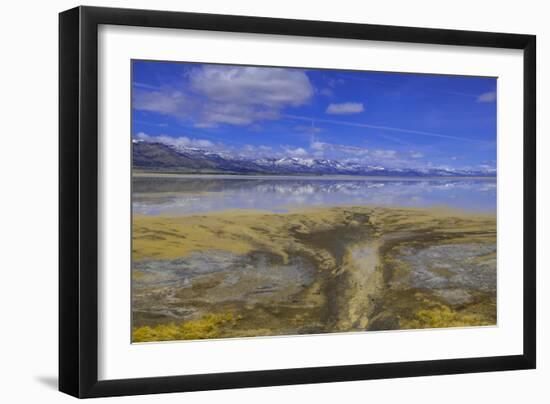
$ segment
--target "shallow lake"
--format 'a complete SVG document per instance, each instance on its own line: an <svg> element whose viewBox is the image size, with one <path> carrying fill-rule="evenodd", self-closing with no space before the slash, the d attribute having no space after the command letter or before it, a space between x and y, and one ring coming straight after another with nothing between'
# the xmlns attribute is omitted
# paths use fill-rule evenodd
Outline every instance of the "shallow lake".
<svg viewBox="0 0 550 404"><path fill-rule="evenodd" d="M220 211L230 209L246 209L265 210L273 212L285 212L292 208L347 205L377 205L387 207L446 207L462 209L470 211L492 213L496 212L496 178L395 178L361 177L233 176L223 175L193 175L159 176L134 176L133 181L133 210L134 214L157 215L180 215Z"/></svg>

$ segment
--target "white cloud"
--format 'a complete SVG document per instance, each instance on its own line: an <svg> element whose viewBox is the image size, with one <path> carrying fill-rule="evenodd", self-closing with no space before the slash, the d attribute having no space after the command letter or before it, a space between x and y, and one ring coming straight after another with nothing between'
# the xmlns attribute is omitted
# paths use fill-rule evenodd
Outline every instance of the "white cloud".
<svg viewBox="0 0 550 404"><path fill-rule="evenodd" d="M244 146L232 147L225 145L218 145L222 150L220 151L228 152L234 155L238 155L249 158L272 157L278 153L274 153L272 147L264 145L257 145L245 144Z"/></svg>
<svg viewBox="0 0 550 404"><path fill-rule="evenodd" d="M140 110L159 113L167 115L185 116L190 112L192 104L190 99L180 91L171 91L167 90L159 91L151 91L135 90L133 97L133 108Z"/></svg>
<svg viewBox="0 0 550 404"><path fill-rule="evenodd" d="M325 148L328 144L323 142L317 141L313 139L312 140L310 143L310 148L315 149L313 150L321 151L325 149Z"/></svg>
<svg viewBox="0 0 550 404"><path fill-rule="evenodd" d="M254 122L270 119L278 119L280 109L290 106L299 106L304 104L312 97L314 90L307 75L303 71L292 69L246 67L204 66L188 73L189 84L192 91L202 97L206 98L200 120L204 122L221 123L236 125L248 125Z"/></svg>
<svg viewBox="0 0 550 404"><path fill-rule="evenodd" d="M310 149L314 150L318 155L322 155L324 153L330 153L338 157L355 156L364 156L368 154L369 150L365 148L361 147L338 144L323 142L318 140L313 136L310 141Z"/></svg>
<svg viewBox="0 0 550 404"><path fill-rule="evenodd" d="M228 103L237 103L247 105L256 105L278 107L289 105L298 106L303 104L313 95L313 88L307 76L303 71L290 69L248 67L204 66L201 68L192 70L189 74L190 85L196 91L206 96L212 101Z"/></svg>
<svg viewBox="0 0 550 404"><path fill-rule="evenodd" d="M399 152L395 150L387 149L377 149L370 152L367 157L370 164L376 164L391 168L420 168L427 167L430 163L419 159L425 156L419 152Z"/></svg>
<svg viewBox="0 0 550 404"><path fill-rule="evenodd" d="M323 157L339 159L362 158L360 159L369 157L369 149L362 147L339 144L324 142L312 137L310 143L309 147L313 155L317 157Z"/></svg>
<svg viewBox="0 0 550 404"><path fill-rule="evenodd" d="M369 152L369 150L365 148L352 146L340 145L331 145L334 149L339 151L357 156L367 155Z"/></svg>
<svg viewBox="0 0 550 404"><path fill-rule="evenodd" d="M134 136L134 138L140 140L150 142L156 142L165 144L177 147L190 147L205 148L210 149L215 147L215 144L209 140L203 139L190 138L185 136L175 137L164 135L152 136L147 134L143 132L141 132Z"/></svg>
<svg viewBox="0 0 550 404"><path fill-rule="evenodd" d="M477 102L485 103L494 102L496 99L496 92L494 91L490 92L488 92L480 94L477 98Z"/></svg>
<svg viewBox="0 0 550 404"><path fill-rule="evenodd" d="M372 154L373 156L377 158L388 159L395 158L397 154L398 153L394 150L374 150Z"/></svg>
<svg viewBox="0 0 550 404"><path fill-rule="evenodd" d="M361 164L381 165L385 167L406 167L410 168L414 167L418 167L423 164L417 160L422 154L418 152L408 152L400 153L395 150L389 149L378 149L372 150L362 147L338 144L323 142L313 137L310 142L310 149L313 156L318 157L322 157L334 159L342 161L355 162Z"/></svg>
<svg viewBox="0 0 550 404"><path fill-rule="evenodd" d="M295 69L203 65L188 71L182 81L168 88L151 91L145 88L141 88L134 92L133 105L135 109L159 113L190 121L197 127L206 128L225 124L241 126L250 125L260 121L278 119L280 111L287 107L295 107L307 103L314 93L314 89L305 72Z"/></svg>
<svg viewBox="0 0 550 404"><path fill-rule="evenodd" d="M359 113L364 111L364 107L362 103L352 102L347 102L345 103L332 103L327 107L326 112L328 114L352 114Z"/></svg>
<svg viewBox="0 0 550 404"><path fill-rule="evenodd" d="M277 114L268 115L256 110L252 107L248 105L215 103L205 103L203 106L199 119L200 119L199 124L205 127L205 125L216 126L217 124L248 125L257 120L262 119L275 118Z"/></svg>
<svg viewBox="0 0 550 404"><path fill-rule="evenodd" d="M286 154L292 157L302 157L307 155L308 154L306 150L305 149L300 147L296 148L285 146L282 147Z"/></svg>
<svg viewBox="0 0 550 404"><path fill-rule="evenodd" d="M217 126L216 124L207 122L197 122L199 123L195 123L194 126L196 128L213 128Z"/></svg>
<svg viewBox="0 0 550 404"><path fill-rule="evenodd" d="M192 144L197 145L195 146L206 148L213 147L214 145L211 141L203 139L193 139L191 140Z"/></svg>
<svg viewBox="0 0 550 404"><path fill-rule="evenodd" d="M481 164L480 163L479 168L487 170L488 169L493 169L495 168L491 165L487 164Z"/></svg>

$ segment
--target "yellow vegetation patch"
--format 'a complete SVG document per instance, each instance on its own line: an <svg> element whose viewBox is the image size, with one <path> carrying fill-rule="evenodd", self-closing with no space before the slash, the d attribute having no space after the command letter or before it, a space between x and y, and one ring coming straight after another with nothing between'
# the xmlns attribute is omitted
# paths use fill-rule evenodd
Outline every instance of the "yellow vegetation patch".
<svg viewBox="0 0 550 404"><path fill-rule="evenodd" d="M198 320L184 322L179 324L172 323L166 324L162 324L152 327L146 326L134 328L133 333L133 342L146 342L163 341L184 340L207 339L220 337L223 332L234 327L241 318L240 316L235 316L230 312L225 314L209 314Z"/></svg>
<svg viewBox="0 0 550 404"><path fill-rule="evenodd" d="M465 327L466 326L479 326L494 325L495 323L482 314L474 313L466 313L453 310L447 306L443 305L438 305L431 308L418 310L415 314L415 318L407 321L401 321L402 328L414 329L425 328Z"/></svg>
<svg viewBox="0 0 550 404"><path fill-rule="evenodd" d="M367 207L337 207L335 208L315 208L299 210L293 210L288 213L267 213L262 211L238 210L219 212L200 215L191 215L174 217L133 215L133 259L137 261L144 259L172 259L185 256L194 251L213 249L226 251L236 254L245 254L255 250L271 252L287 260L289 247L303 248L295 245L295 234L326 230L343 224L361 226L362 224L348 218L356 214L368 216L370 223L384 233L412 228L416 231L423 229L444 229L447 233L485 230L491 233L496 229L495 215L469 215L459 212L425 209L391 209Z"/></svg>
<svg viewBox="0 0 550 404"><path fill-rule="evenodd" d="M232 236L234 229L224 227L223 222L214 220L205 220L199 216L194 216L174 218L146 216L133 216L133 260L150 259L172 259L184 256L195 250L208 249L216 249L223 250L238 254L243 254L252 250L249 242Z"/></svg>

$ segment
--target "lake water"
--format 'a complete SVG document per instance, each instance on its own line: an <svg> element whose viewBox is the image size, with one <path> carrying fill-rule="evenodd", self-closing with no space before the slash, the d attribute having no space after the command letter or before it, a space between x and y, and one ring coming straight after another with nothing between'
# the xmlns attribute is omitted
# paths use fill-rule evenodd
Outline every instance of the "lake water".
<svg viewBox="0 0 550 404"><path fill-rule="evenodd" d="M265 210L273 212L285 212L292 208L350 205L375 205L387 207L426 207L443 206L477 212L492 213L496 212L496 178L413 178L343 177L229 176L221 175L182 175L180 176L137 176L133 178L133 210L135 214L156 215L179 215L220 211L230 209L246 209Z"/></svg>

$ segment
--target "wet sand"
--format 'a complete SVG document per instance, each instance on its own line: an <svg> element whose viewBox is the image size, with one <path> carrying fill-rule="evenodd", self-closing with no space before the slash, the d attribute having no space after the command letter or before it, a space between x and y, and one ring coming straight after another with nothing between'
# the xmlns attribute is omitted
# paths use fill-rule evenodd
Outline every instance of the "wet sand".
<svg viewBox="0 0 550 404"><path fill-rule="evenodd" d="M187 339L242 337L266 335L290 335L318 333L492 325L496 324L496 216L479 215L445 209L356 207L339 206L330 208L292 210L287 213L241 210L173 217L136 215L133 219L133 342Z"/></svg>

